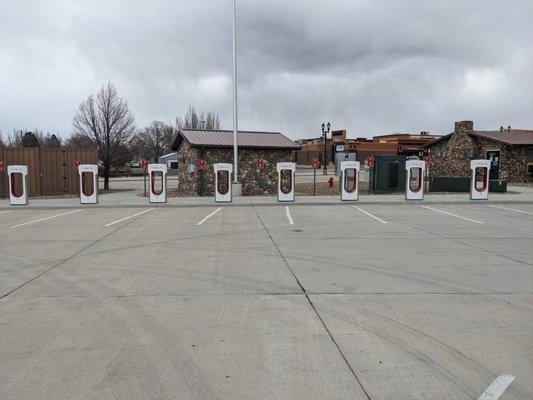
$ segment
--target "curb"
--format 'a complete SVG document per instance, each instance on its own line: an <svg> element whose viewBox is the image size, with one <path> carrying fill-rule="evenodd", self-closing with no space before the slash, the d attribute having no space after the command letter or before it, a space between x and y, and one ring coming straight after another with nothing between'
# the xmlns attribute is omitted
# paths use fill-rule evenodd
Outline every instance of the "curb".
<svg viewBox="0 0 533 400"><path fill-rule="evenodd" d="M92 205L73 204L65 205L38 205L0 206L0 211L21 209L22 210L43 210L66 209L77 209L81 208L88 209L98 209L105 208L109 209L132 208L145 208L149 207L156 208L189 208L222 207L257 207L296 206L335 206L358 205L384 205L388 206L399 205L461 205L484 204L533 204L532 200L500 200L496 201L476 200L441 201L437 200L420 201L343 201L336 201L312 202L307 201L297 202L253 203L252 202L244 203L208 203L196 204L192 203L180 204L170 204L166 203L162 204L151 203L141 204L112 204L106 205L102 204Z"/></svg>

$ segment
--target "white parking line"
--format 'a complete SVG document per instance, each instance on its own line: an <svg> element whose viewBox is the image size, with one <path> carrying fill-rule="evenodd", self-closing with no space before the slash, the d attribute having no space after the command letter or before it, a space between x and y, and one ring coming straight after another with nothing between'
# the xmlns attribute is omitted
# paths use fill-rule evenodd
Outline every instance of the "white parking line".
<svg viewBox="0 0 533 400"><path fill-rule="evenodd" d="M529 215L533 215L533 212L529 212L515 209L499 206L493 205L489 205L492 207L498 208L500 209L512 211L520 213L528 214Z"/></svg>
<svg viewBox="0 0 533 400"><path fill-rule="evenodd" d="M387 224L388 224L388 222L383 220L376 216L356 206L351 206L354 208L360 211L374 219L382 223Z"/></svg>
<svg viewBox="0 0 533 400"><path fill-rule="evenodd" d="M208 215L203 219L199 222L196 224L199 226L203 224L208 219L212 216L214 215L222 209L222 207L219 207L218 209Z"/></svg>
<svg viewBox="0 0 533 400"><path fill-rule="evenodd" d="M9 227L12 228L16 228L36 223L56 218L61 216L68 215L82 211L84 211L81 209L63 213L43 218L16 225Z"/></svg>
<svg viewBox="0 0 533 400"><path fill-rule="evenodd" d="M468 218L455 214L444 211L430 207L422 205L421 207L441 213L447 215L451 216L479 224L483 224L484 222L479 221Z"/></svg>
<svg viewBox="0 0 533 400"><path fill-rule="evenodd" d="M294 222L291 216L290 211L288 206L285 207L286 211L286 216L290 225L294 225Z"/></svg>
<svg viewBox="0 0 533 400"><path fill-rule="evenodd" d="M141 212L131 215L127 217L119 219L104 226L107 227L108 227L123 221L129 219L130 219L143 214L151 211L155 209L154 208L150 208Z"/></svg>
<svg viewBox="0 0 533 400"><path fill-rule="evenodd" d="M12 210L7 210L3 211L0 211L0 214L2 214L10 212Z"/></svg>
<svg viewBox="0 0 533 400"><path fill-rule="evenodd" d="M501 395L513 381L514 381L515 377L510 375L501 375L494 379L490 386L482 393L478 400L494 400L498 399Z"/></svg>

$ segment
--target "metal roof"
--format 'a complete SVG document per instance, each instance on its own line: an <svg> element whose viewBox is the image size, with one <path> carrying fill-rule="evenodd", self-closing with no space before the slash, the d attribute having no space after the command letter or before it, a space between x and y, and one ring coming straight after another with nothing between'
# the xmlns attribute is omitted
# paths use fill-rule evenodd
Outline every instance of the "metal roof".
<svg viewBox="0 0 533 400"><path fill-rule="evenodd" d="M508 145L533 145L533 130L526 130L512 129L509 131L505 128L502 132L498 131L468 131L467 134L471 136ZM451 133L423 146L428 148L442 141L449 139L454 134Z"/></svg>
<svg viewBox="0 0 533 400"><path fill-rule="evenodd" d="M186 129L180 129L174 139L172 149L174 151L178 150L180 144L183 139L187 140L192 147L233 147L233 131L227 130L208 130ZM301 148L298 144L282 134L278 132L238 131L237 140L238 147L243 148L287 149L290 150L297 150Z"/></svg>
<svg viewBox="0 0 533 400"><path fill-rule="evenodd" d="M533 130L523 130L511 129L510 132L505 128L502 132L498 131L475 131L469 132L469 135L477 137L510 145L533 145Z"/></svg>

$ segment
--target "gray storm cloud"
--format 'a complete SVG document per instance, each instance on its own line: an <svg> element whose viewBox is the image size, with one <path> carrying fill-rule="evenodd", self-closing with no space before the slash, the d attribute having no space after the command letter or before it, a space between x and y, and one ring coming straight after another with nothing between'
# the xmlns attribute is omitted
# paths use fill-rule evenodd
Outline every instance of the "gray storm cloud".
<svg viewBox="0 0 533 400"><path fill-rule="evenodd" d="M480 129L495 129L502 124L533 129L533 107L530 98L533 91L533 32L529 19L533 12L533 1L425 1L289 0L238 0L239 109L241 129L281 130L292 138L318 136L322 121L330 121L335 129L347 129L351 136L370 136L394 131L413 132L427 130L438 133L450 132L454 120L474 119ZM72 132L71 119L80 100L95 92L107 81L112 81L135 113L137 126L144 126L154 119L173 121L189 104L219 112L224 126L231 129L231 0L125 1L24 1L0 0L0 129L6 134L17 128L37 128L67 136Z"/></svg>

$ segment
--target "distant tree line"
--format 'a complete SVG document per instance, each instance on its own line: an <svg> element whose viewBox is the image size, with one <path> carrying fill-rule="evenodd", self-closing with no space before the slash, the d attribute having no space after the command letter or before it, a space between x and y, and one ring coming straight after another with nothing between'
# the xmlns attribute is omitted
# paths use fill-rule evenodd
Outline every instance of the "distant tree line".
<svg viewBox="0 0 533 400"><path fill-rule="evenodd" d="M135 118L125 99L120 96L113 83L109 82L98 91L97 96L92 95L81 101L72 120L74 131L71 136L64 139L55 134L45 133L38 129L31 130L21 129L14 130L13 134L4 137L0 131L0 147L26 147L96 149L103 169L104 188L108 190L111 167L121 167L130 162L146 159L152 162L157 162L158 158L170 152L173 140L179 129L206 129L215 130L222 129L219 114L204 110L198 111L191 104L183 115L178 115L175 119L174 124L158 120L153 121L145 127L138 129L135 124Z"/></svg>
<svg viewBox="0 0 533 400"><path fill-rule="evenodd" d="M12 135L4 137L0 132L0 147L31 147L54 148L59 148L63 147L62 139L55 134L45 133L37 129L30 131L26 129L15 129Z"/></svg>

